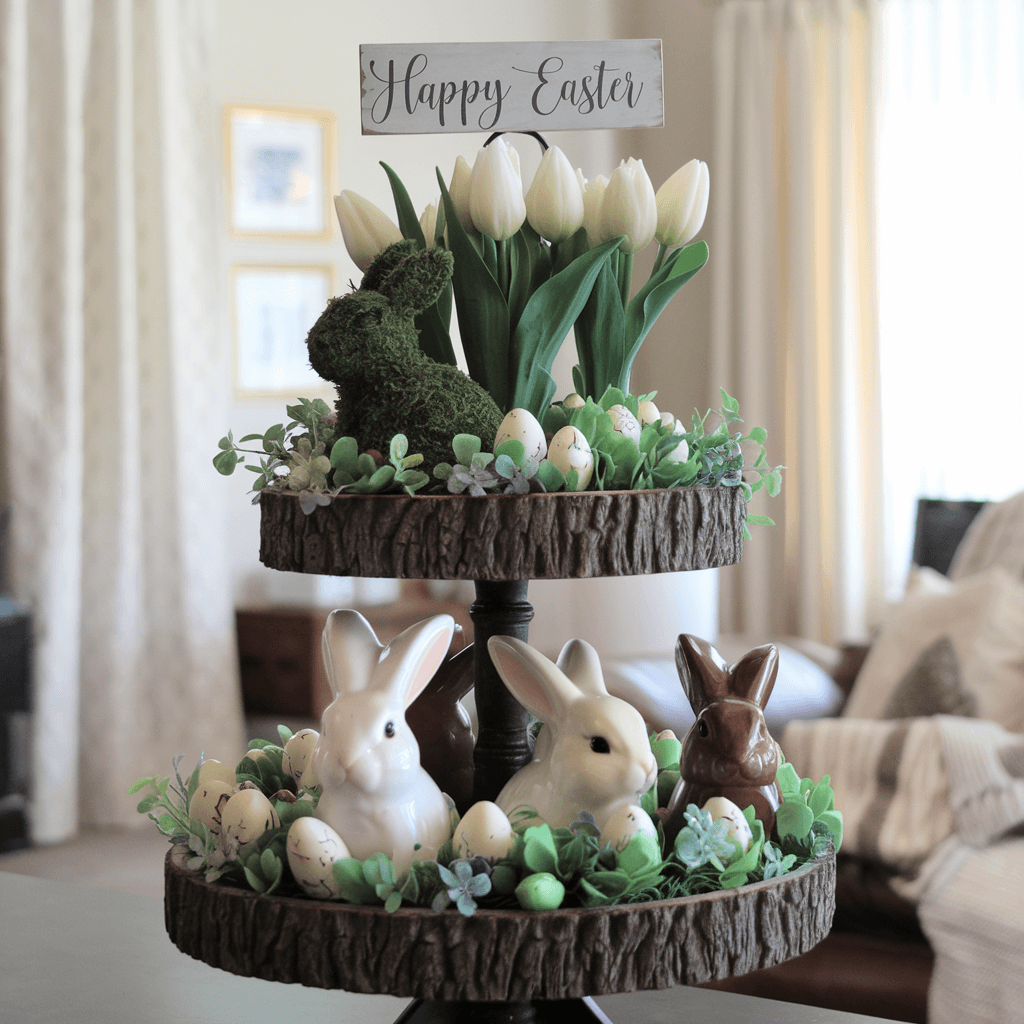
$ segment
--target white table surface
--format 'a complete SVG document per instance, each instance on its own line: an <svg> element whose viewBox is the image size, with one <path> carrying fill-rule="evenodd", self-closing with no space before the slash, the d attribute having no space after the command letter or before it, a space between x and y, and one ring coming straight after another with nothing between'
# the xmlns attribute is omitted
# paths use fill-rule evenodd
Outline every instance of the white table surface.
<svg viewBox="0 0 1024 1024"><path fill-rule="evenodd" d="M175 948L165 933L162 900L107 891L0 871L0 1024L335 1024L392 1024L409 1000L312 989L235 976L192 959ZM618 1024L664 1024L699 1021L703 1024L869 1024L872 1018L719 992L683 987L663 991L600 997L597 1004Z"/></svg>

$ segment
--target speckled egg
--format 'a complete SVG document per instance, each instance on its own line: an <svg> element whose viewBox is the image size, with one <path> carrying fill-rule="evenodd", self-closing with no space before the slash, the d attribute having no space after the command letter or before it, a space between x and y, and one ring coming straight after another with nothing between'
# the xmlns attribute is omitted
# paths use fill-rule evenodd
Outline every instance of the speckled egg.
<svg viewBox="0 0 1024 1024"><path fill-rule="evenodd" d="M571 411L584 407L586 403L585 398L574 392L566 396L562 403L564 409Z"/></svg>
<svg viewBox="0 0 1024 1024"><path fill-rule="evenodd" d="M559 430L552 439L548 451L547 457L566 477L572 468L577 471L578 478L575 490L582 491L588 487L592 477L595 463L593 453L586 438L578 428L568 425Z"/></svg>
<svg viewBox="0 0 1024 1024"><path fill-rule="evenodd" d="M669 429L672 434L681 434L685 432L683 424L670 412L662 412L660 418L662 424Z"/></svg>
<svg viewBox="0 0 1024 1024"><path fill-rule="evenodd" d="M642 429L639 422L626 406L619 404L611 406L607 411L612 420L613 427L617 432L639 444Z"/></svg>
<svg viewBox="0 0 1024 1024"><path fill-rule="evenodd" d="M215 780L223 782L233 787L236 782L236 775L233 768L215 759L208 759L201 762L198 779L199 787Z"/></svg>
<svg viewBox="0 0 1024 1024"><path fill-rule="evenodd" d="M478 855L490 859L498 859L507 855L516 839L507 816L498 805L489 801L479 801L471 806L459 823L454 833L454 845L458 858L464 858Z"/></svg>
<svg viewBox="0 0 1024 1024"><path fill-rule="evenodd" d="M516 408L507 413L500 425L494 443L495 450L502 444L511 439L520 441L524 445L526 461L529 475L535 472L541 461L545 458L547 451L546 437L542 426L535 416L526 409Z"/></svg>
<svg viewBox="0 0 1024 1024"><path fill-rule="evenodd" d="M256 842L264 832L280 826L280 820L270 800L258 789L243 789L233 795L224 806L221 813L221 825L223 833L230 838L238 840L239 854L243 857L252 850Z"/></svg>
<svg viewBox="0 0 1024 1024"><path fill-rule="evenodd" d="M335 830L325 822L312 816L304 816L295 820L289 829L286 846L289 867L297 882L310 897L321 899L335 899L341 896L333 869L334 862L351 856L347 846Z"/></svg>
<svg viewBox="0 0 1024 1024"><path fill-rule="evenodd" d="M213 778L205 782L201 781L191 799L188 810L190 816L204 823L214 835L219 835L222 827L222 815L224 807L233 794L234 780L232 776L232 784L228 783L219 778Z"/></svg>
<svg viewBox="0 0 1024 1024"><path fill-rule="evenodd" d="M295 733L285 744L282 765L284 771L293 777L297 785L301 788L304 784L303 780L310 762L313 749L319 737L319 733L315 729L307 728Z"/></svg>
<svg viewBox="0 0 1024 1024"><path fill-rule="evenodd" d="M642 427L652 424L661 422L662 418L661 414L654 402L648 399L639 402L638 407L638 417Z"/></svg>
<svg viewBox="0 0 1024 1024"><path fill-rule="evenodd" d="M616 809L601 828L601 846L610 845L617 852L623 850L637 833L642 832L653 837L657 837L657 831L652 819L639 805L624 804Z"/></svg>
<svg viewBox="0 0 1024 1024"><path fill-rule="evenodd" d="M738 805L724 797L712 797L703 805L702 809L710 813L713 821L726 820L728 824L727 838L737 840L744 852L748 850L753 837L751 828Z"/></svg>
<svg viewBox="0 0 1024 1024"><path fill-rule="evenodd" d="M686 462L689 456L689 450L686 440L681 439L675 447L661 457L661 462L674 463L682 463Z"/></svg>

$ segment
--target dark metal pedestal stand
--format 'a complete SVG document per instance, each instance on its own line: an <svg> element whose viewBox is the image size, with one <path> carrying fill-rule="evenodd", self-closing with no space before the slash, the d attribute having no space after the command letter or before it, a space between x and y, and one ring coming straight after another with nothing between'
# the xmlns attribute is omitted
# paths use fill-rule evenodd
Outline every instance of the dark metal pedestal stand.
<svg viewBox="0 0 1024 1024"><path fill-rule="evenodd" d="M610 1020L590 997L579 999L510 1003L466 1002L459 1003L425 1000L414 1000L394 1024L613 1024Z"/></svg>

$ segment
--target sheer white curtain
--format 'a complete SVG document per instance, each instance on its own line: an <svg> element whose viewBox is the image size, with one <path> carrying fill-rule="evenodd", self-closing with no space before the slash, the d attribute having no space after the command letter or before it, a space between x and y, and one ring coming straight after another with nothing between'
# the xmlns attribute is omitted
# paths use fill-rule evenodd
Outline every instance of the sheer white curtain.
<svg viewBox="0 0 1024 1024"><path fill-rule="evenodd" d="M775 528L757 528L740 565L721 571L721 628L767 636L793 634L830 642L862 633L882 592L881 491L877 460L879 408L874 265L874 117L875 4L870 0L725 0L716 13L716 135L712 177L712 378L737 397L747 423L767 426L770 457L786 466L782 495L771 501L756 495L752 510L774 518Z"/></svg>
<svg viewBox="0 0 1024 1024"><path fill-rule="evenodd" d="M1021 0L885 0L880 12L879 111L879 299L883 408L883 464L886 483L887 589L895 597L903 587L909 562L917 497L1001 499L1024 488L1024 446L1021 441L1021 383L1024 379L1024 321L1021 316L1024 267L1024 4Z"/></svg>
<svg viewBox="0 0 1024 1024"><path fill-rule="evenodd" d="M139 820L126 790L135 777L168 771L170 758L181 750L194 760L203 748L231 757L243 740L220 493L209 459L211 441L222 433L229 395L229 358L219 338L216 183L220 165L210 81L210 8L201 0L1 0L2 103L0 117L3 454L8 495L13 501L11 569L16 597L32 609L35 625L31 827L36 842L63 840L81 824L110 824Z"/></svg>

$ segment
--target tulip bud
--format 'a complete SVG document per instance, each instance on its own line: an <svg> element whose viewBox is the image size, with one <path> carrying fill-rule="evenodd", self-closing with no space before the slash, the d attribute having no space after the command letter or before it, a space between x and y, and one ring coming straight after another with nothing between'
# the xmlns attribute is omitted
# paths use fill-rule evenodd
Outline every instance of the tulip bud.
<svg viewBox="0 0 1024 1024"><path fill-rule="evenodd" d="M467 230L472 230L474 226L470 210L470 195L472 168L461 154L457 158L448 190L457 214L460 221Z"/></svg>
<svg viewBox="0 0 1024 1024"><path fill-rule="evenodd" d="M421 216L419 220L420 226L423 233L427 250L435 246L435 237L437 213L437 208L435 204L428 204Z"/></svg>
<svg viewBox="0 0 1024 1024"><path fill-rule="evenodd" d="M659 243L667 247L673 247L686 244L697 235L703 224L706 214L709 195L709 173L706 163L695 159L681 167L664 182L657 192L656 201L658 214L656 237Z"/></svg>
<svg viewBox="0 0 1024 1024"><path fill-rule="evenodd" d="M566 241L583 225L584 213L583 195L577 177L564 153L556 146L552 146L544 154L525 201L528 219L532 227L543 237L554 243Z"/></svg>
<svg viewBox="0 0 1024 1024"><path fill-rule="evenodd" d="M608 179L602 175L598 175L593 181L587 181L583 178L584 189L583 193L584 207L584 226L587 231L588 245L592 248L601 242L600 231L601 207L608 184ZM581 173L577 171L578 177L582 178Z"/></svg>
<svg viewBox="0 0 1024 1024"><path fill-rule="evenodd" d="M470 207L473 223L477 230L497 241L507 240L519 230L526 218L526 209L521 183L515 164L503 139L499 138L479 152L473 167L470 184Z"/></svg>
<svg viewBox="0 0 1024 1024"><path fill-rule="evenodd" d="M646 247L654 237L658 219L655 192L642 162L630 157L628 161L622 161L609 180L601 206L600 225L598 231L599 240L603 241L625 234L626 240L619 246L623 253L634 253Z"/></svg>
<svg viewBox="0 0 1024 1024"><path fill-rule="evenodd" d="M402 233L386 214L367 200L350 190L344 190L334 199L336 211L347 251L360 270L365 273L373 259L389 245L402 240Z"/></svg>

